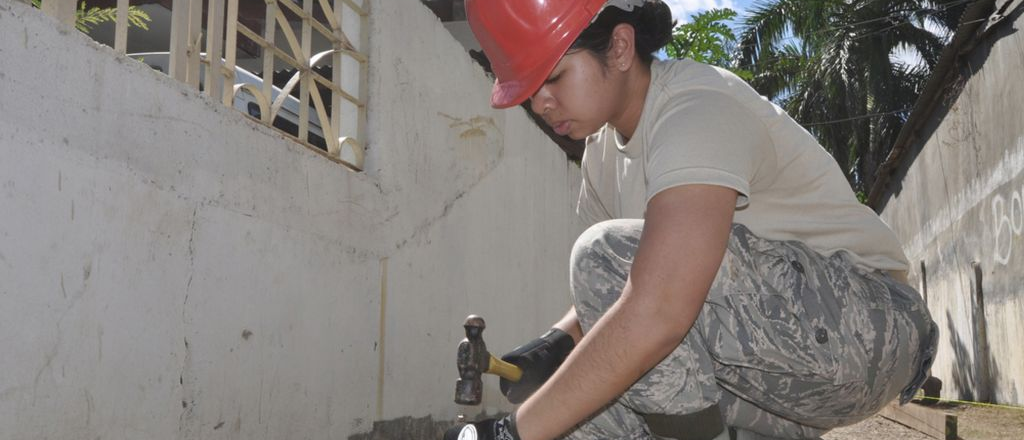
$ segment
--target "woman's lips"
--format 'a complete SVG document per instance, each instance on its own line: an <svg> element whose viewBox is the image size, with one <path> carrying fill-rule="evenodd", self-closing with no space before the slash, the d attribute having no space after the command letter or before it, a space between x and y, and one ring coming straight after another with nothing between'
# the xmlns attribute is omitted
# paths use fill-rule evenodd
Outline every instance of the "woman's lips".
<svg viewBox="0 0 1024 440"><path fill-rule="evenodd" d="M563 136L567 135L570 131L570 121L564 121L559 123L552 125L552 129L554 130L557 135Z"/></svg>

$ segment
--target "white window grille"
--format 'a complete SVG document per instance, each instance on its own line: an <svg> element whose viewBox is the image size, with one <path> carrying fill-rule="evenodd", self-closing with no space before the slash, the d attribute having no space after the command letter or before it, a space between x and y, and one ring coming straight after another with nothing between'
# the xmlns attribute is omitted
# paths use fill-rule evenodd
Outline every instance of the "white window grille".
<svg viewBox="0 0 1024 440"><path fill-rule="evenodd" d="M356 171L363 169L366 138L368 19L370 0L208 0L206 11L207 22L203 23L203 0L173 0L171 7L170 40L167 74L235 108L240 94L251 100L247 113L268 126L275 126L299 142ZM262 76L259 81L243 81L238 76L236 61L240 43L244 43L250 52L257 51L262 58ZM113 42L116 53L124 55L128 46L128 0L117 0L117 17ZM42 9L62 22L73 25L77 0L42 0ZM254 29L239 21L239 3L251 8L255 2L266 5L262 29ZM274 85L274 72L295 72L280 88ZM279 116L286 111L294 112L291 129L282 129ZM324 76L328 66L331 78Z"/></svg>

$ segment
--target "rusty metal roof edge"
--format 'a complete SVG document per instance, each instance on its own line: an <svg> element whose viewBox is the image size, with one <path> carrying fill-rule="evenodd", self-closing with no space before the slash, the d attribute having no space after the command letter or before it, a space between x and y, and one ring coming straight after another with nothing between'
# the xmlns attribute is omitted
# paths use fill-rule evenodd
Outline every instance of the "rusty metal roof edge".
<svg viewBox="0 0 1024 440"><path fill-rule="evenodd" d="M937 63L928 82L916 101L911 113L899 134L888 156L879 168L879 175L868 194L867 205L879 213L884 191L889 187L890 179L902 161L905 151L916 138L915 134L934 112L936 105L941 99L942 92L948 84L947 78L956 68L964 50L969 50L980 36L977 31L989 20L983 20L992 14L996 0L977 0L968 7L961 18L961 23L950 42L944 50ZM1007 4L1021 0L1006 0Z"/></svg>

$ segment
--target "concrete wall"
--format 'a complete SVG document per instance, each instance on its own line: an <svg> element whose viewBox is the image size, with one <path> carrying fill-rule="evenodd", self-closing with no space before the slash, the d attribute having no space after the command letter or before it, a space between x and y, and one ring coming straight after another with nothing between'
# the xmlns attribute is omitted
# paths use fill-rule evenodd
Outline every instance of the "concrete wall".
<svg viewBox="0 0 1024 440"><path fill-rule="evenodd" d="M372 430L375 423L412 416L449 420L460 410L453 403L455 350L466 314L481 313L490 324L484 339L499 353L541 332L567 308L567 253L580 228L572 213L579 171L519 110L495 111L488 107L490 83L434 17L419 3L373 2L367 172L355 174L133 60L125 59L17 1L0 0L0 349L0 438L94 439L145 438L218 439L345 438ZM487 381L484 410L504 411L495 380Z"/></svg>
<svg viewBox="0 0 1024 440"><path fill-rule="evenodd" d="M932 374L944 381L942 396L1024 404L1024 319L1024 169L1024 85L1020 81L1024 67L1024 36L1019 31L1024 22L1020 10L997 26L971 52L939 109L921 134L912 164L906 164L895 180L901 180L884 209L883 216L901 238L912 265L912 278L925 292L932 313L942 332L940 351Z"/></svg>

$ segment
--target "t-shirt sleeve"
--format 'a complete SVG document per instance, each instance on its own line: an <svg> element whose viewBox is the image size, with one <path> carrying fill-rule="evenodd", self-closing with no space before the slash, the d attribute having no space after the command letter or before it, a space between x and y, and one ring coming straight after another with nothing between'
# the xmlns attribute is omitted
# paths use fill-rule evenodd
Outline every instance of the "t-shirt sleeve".
<svg viewBox="0 0 1024 440"><path fill-rule="evenodd" d="M611 214L600 199L592 173L601 171L594 168L599 166L601 157L594 157L595 153L600 153L601 146L597 135L588 138L581 164L581 172L582 178L580 192L577 204L577 215L589 226L612 218Z"/></svg>
<svg viewBox="0 0 1024 440"><path fill-rule="evenodd" d="M737 209L747 205L753 180L759 164L774 153L768 131L759 118L728 94L712 90L700 90L686 93L667 102L651 129L647 151L647 202L660 192L673 187L690 184L707 184L727 187L738 191Z"/></svg>

